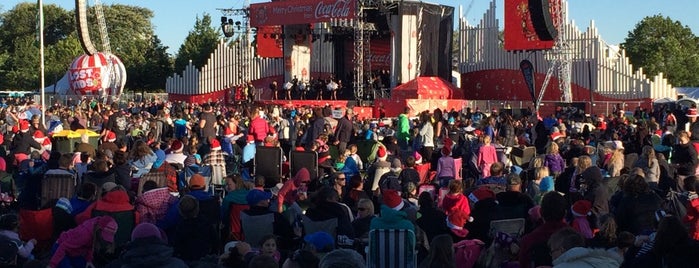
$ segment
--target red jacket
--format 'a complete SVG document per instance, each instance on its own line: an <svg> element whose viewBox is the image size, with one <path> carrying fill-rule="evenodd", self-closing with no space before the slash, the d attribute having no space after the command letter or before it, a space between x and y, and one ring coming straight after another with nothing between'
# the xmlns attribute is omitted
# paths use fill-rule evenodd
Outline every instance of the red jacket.
<svg viewBox="0 0 699 268"><path fill-rule="evenodd" d="M460 210L466 213L466 215L470 215L470 208L468 199L463 194L459 193L460 194L447 194L442 202L442 207L444 211L448 216L451 212L456 210Z"/></svg>
<svg viewBox="0 0 699 268"><path fill-rule="evenodd" d="M249 133L255 137L256 142L263 142L267 135L269 131L268 124L266 120L259 116L255 118L250 122Z"/></svg>
<svg viewBox="0 0 699 268"><path fill-rule="evenodd" d="M689 204L687 207L687 213L684 218L684 222L689 224L689 233L692 239L699 240L699 198L695 198L689 202Z"/></svg>
<svg viewBox="0 0 699 268"><path fill-rule="evenodd" d="M109 212L134 211L135 215L134 216L136 224L140 223L140 214L136 211L134 207L130 202L129 196L126 191L112 191L105 194L104 196L93 203L84 211L76 216L76 223L80 224L89 219L92 218L92 214L93 210Z"/></svg>

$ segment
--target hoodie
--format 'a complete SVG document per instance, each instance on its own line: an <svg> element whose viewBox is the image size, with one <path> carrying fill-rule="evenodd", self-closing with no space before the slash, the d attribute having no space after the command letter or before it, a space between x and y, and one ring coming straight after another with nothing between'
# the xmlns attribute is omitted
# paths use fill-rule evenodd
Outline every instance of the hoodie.
<svg viewBox="0 0 699 268"><path fill-rule="evenodd" d="M77 215L76 216L76 223L80 224L86 221L91 218L94 210L107 212L108 213L113 212L130 211L134 211L135 222L140 224L140 214L135 209L133 205L131 205L129 197L126 191L115 190L107 193L101 198L96 201L86 208L85 211Z"/></svg>
<svg viewBox="0 0 699 268"><path fill-rule="evenodd" d="M699 199L696 194L692 194L694 195L690 195L690 200L687 206L687 213L682 221L689 224L689 234L691 238L695 240L699 240Z"/></svg>
<svg viewBox="0 0 699 268"><path fill-rule="evenodd" d="M381 229L406 229L411 230L415 233L415 228L412 222L408 218L407 212L402 211L398 211L388 207L389 206L381 205L381 212L380 217L373 218L370 225L370 230Z"/></svg>
<svg viewBox="0 0 699 268"><path fill-rule="evenodd" d="M283 204L292 204L296 202L298 197L296 193L298 189L301 185L301 183L306 183L310 182L310 173L307 168L303 168L298 171L296 175L293 179L286 181L278 193L278 200L283 200L283 202L278 202L277 211L281 213L283 210Z"/></svg>
<svg viewBox="0 0 699 268"><path fill-rule="evenodd" d="M471 213L468 199L464 195L459 193L460 194L447 194L442 202L442 207L447 215L451 214L453 211L460 210L464 212L467 216Z"/></svg>
<svg viewBox="0 0 699 268"><path fill-rule="evenodd" d="M77 257L78 256L83 256L87 262L92 262L93 258L94 244L95 240L93 236L94 230L99 221L103 217L109 217L107 216L101 216L88 219L81 224L74 228L64 232L61 234L56 242L57 247L50 260L50 267L58 267L58 264L63 260L65 256Z"/></svg>
<svg viewBox="0 0 699 268"><path fill-rule="evenodd" d="M168 188L157 188L143 193L143 194L136 199L136 208L137 210L143 218L143 222L153 223L154 224L165 216L169 207L173 205L177 202L177 198L171 195Z"/></svg>

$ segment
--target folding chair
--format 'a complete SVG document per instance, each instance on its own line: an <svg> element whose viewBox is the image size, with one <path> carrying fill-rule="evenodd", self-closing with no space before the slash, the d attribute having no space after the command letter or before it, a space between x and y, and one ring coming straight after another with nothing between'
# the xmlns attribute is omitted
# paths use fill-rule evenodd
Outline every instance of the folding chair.
<svg viewBox="0 0 699 268"><path fill-rule="evenodd" d="M455 180L462 180L462 166L463 162L462 158L454 158L455 177Z"/></svg>
<svg viewBox="0 0 699 268"><path fill-rule="evenodd" d="M376 229L369 232L369 243L367 255L367 268L410 268L417 267L417 255L415 251L416 238L415 234L412 230L402 229Z"/></svg>
<svg viewBox="0 0 699 268"><path fill-rule="evenodd" d="M271 187L280 181L283 175L282 168L283 150L278 147L267 147L259 146L256 148L256 152L254 160L254 174L264 176L266 179L266 184Z"/></svg>
<svg viewBox="0 0 699 268"><path fill-rule="evenodd" d="M263 215L257 216L251 216L244 212L241 212L240 215L241 224L244 237L244 241L252 245L258 245L263 237L270 234L273 234L273 226L274 218L274 214L271 213Z"/></svg>
<svg viewBox="0 0 699 268"><path fill-rule="evenodd" d="M184 174L186 185L184 186L189 186L189 181L194 174L198 174L202 175L205 179L208 190L208 186L211 182L211 178L212 174L211 166L206 165L200 166L194 165L192 166L187 166L184 170Z"/></svg>
<svg viewBox="0 0 699 268"><path fill-rule="evenodd" d="M320 231L325 232L331 235L336 240L337 234L338 218L333 218L328 220L322 221L314 221L304 215L302 218L305 234L310 234L315 233Z"/></svg>
<svg viewBox="0 0 699 268"><path fill-rule="evenodd" d="M526 163L527 165L536 155L536 148L537 147L531 146L523 148L515 147L514 146L510 154L511 160L513 163L515 165L524 167Z"/></svg>
<svg viewBox="0 0 699 268"><path fill-rule="evenodd" d="M293 177L300 169L305 168L310 172L310 177L311 181L312 181L318 178L318 156L317 152L296 151L292 151L290 154L290 172L289 176Z"/></svg>
<svg viewBox="0 0 699 268"><path fill-rule="evenodd" d="M72 198L75 192L76 184L76 179L74 175L70 174L45 174L41 181L41 185L40 208L44 208L52 206L52 202L54 202L62 197L68 198Z"/></svg>
<svg viewBox="0 0 699 268"><path fill-rule="evenodd" d="M489 237L493 238L499 233L503 233L507 234L511 237L516 239L521 237L524 232L525 224L525 218L517 218L515 219L511 219L497 220L491 221L490 226Z"/></svg>
<svg viewBox="0 0 699 268"><path fill-rule="evenodd" d="M415 168L419 175L420 179L420 184L422 184L428 182L428 176L431 165L430 163L423 163L425 164L416 165Z"/></svg>
<svg viewBox="0 0 699 268"><path fill-rule="evenodd" d="M153 170L141 176L138 183L137 194L137 195L141 195L143 191L143 187L146 181L152 180L156 183L158 188L168 186L168 179L166 173L161 171L155 170Z"/></svg>

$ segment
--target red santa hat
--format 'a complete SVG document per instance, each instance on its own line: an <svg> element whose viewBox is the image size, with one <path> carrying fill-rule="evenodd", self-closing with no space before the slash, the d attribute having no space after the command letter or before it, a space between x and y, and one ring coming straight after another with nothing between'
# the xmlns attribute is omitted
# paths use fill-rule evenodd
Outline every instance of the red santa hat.
<svg viewBox="0 0 699 268"><path fill-rule="evenodd" d="M43 142L46 137L45 136L43 132L39 130L36 130L33 135L33 138L38 142Z"/></svg>
<svg viewBox="0 0 699 268"><path fill-rule="evenodd" d="M391 189L387 189L382 191L382 196L383 204L392 209L398 211L402 209L404 205L404 203L400 195L396 190Z"/></svg>
<svg viewBox="0 0 699 268"><path fill-rule="evenodd" d="M221 148L220 142L216 139L212 139L211 142L210 147L211 145L211 150L220 150Z"/></svg>
<svg viewBox="0 0 699 268"><path fill-rule="evenodd" d="M384 160L384 162L387 158L387 152L385 147L380 145L377 151L377 156L380 160Z"/></svg>
<svg viewBox="0 0 699 268"><path fill-rule="evenodd" d="M106 138L108 142L115 142L116 140L116 134L114 132L110 131L108 131L106 135Z"/></svg>
<svg viewBox="0 0 699 268"><path fill-rule="evenodd" d="M575 202L571 208L571 211L574 216L579 217L591 215L591 212L592 204L590 201L586 200L579 200Z"/></svg>
<svg viewBox="0 0 699 268"><path fill-rule="evenodd" d="M25 132L29 131L29 122L25 120L23 120L20 122L20 126L19 128L21 132Z"/></svg>
<svg viewBox="0 0 699 268"><path fill-rule="evenodd" d="M560 138L564 136L559 132L555 132L550 135L552 141L556 141L559 137Z"/></svg>
<svg viewBox="0 0 699 268"><path fill-rule="evenodd" d="M441 152L443 156L450 156L451 154L451 149L448 147L446 146L442 148Z"/></svg>
<svg viewBox="0 0 699 268"><path fill-rule="evenodd" d="M255 137L252 135L247 135L246 140L247 143L251 143L255 142Z"/></svg>
<svg viewBox="0 0 699 268"><path fill-rule="evenodd" d="M413 155L413 156L415 160L415 164L422 164L422 159L423 161L421 154L419 152L415 151Z"/></svg>
<svg viewBox="0 0 699 268"><path fill-rule="evenodd" d="M449 215L446 220L446 224L454 234L460 237L465 237L470 232L464 227L469 217L464 211L458 210Z"/></svg>

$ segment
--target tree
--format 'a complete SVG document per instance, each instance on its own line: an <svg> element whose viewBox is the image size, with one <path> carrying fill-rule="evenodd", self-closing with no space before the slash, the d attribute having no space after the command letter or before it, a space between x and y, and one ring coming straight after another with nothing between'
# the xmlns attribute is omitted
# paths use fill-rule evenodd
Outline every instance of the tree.
<svg viewBox="0 0 699 268"><path fill-rule="evenodd" d="M695 87L699 85L699 48L699 38L693 34L690 28L682 25L679 21L674 21L668 17L659 15L643 18L628 35L621 47L626 50L626 54L629 58L635 69L643 68L645 74L651 77L661 72L665 75L670 83L675 86Z"/></svg>
<svg viewBox="0 0 699 268"><path fill-rule="evenodd" d="M190 31L184 42L179 49L175 61L175 71L178 72L182 71L188 64L191 59L193 65L200 69L205 64L211 54L215 49L221 37L221 33L211 26L212 21L211 16L205 13L201 19L197 17L195 22L194 29Z"/></svg>

